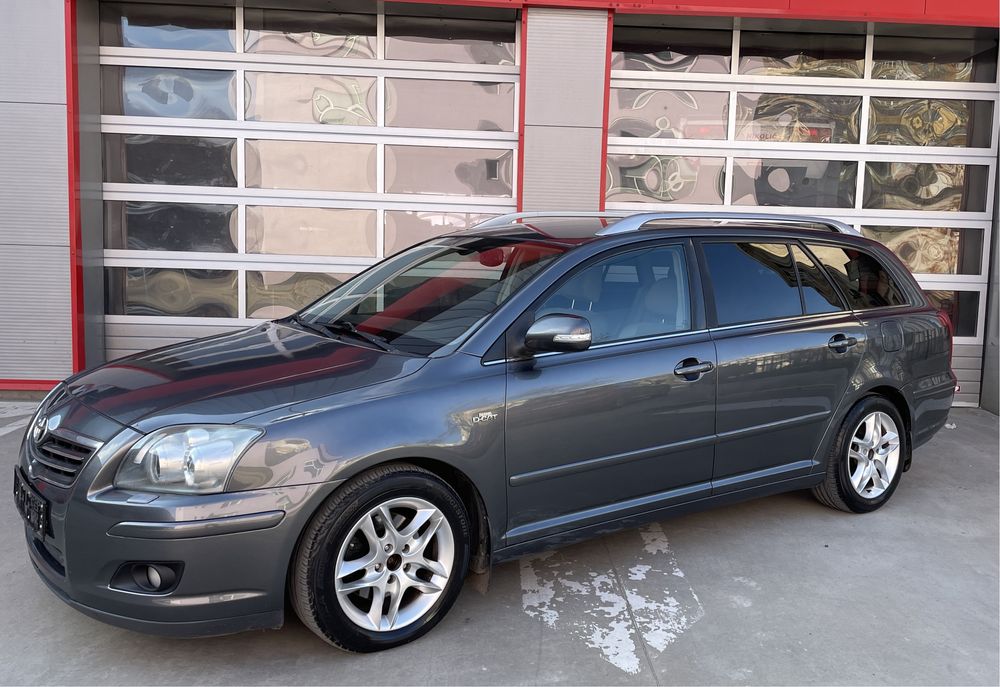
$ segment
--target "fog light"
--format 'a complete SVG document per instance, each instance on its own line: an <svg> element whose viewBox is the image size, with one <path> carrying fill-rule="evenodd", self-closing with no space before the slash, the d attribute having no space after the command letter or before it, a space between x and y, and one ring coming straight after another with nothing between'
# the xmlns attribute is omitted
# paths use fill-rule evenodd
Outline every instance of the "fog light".
<svg viewBox="0 0 1000 687"><path fill-rule="evenodd" d="M177 585L183 565L179 563L160 563L135 562L122 565L114 575L110 584L110 588L125 591L156 594L163 594L172 591Z"/></svg>

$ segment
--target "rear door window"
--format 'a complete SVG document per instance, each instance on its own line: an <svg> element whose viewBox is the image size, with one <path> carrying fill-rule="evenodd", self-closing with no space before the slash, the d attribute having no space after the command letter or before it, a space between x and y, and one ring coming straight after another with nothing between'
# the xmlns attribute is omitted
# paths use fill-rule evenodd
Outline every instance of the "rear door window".
<svg viewBox="0 0 1000 687"><path fill-rule="evenodd" d="M798 246L792 244L791 248L802 289L804 303L807 314L820 314L840 311L844 309L843 302L822 269Z"/></svg>
<svg viewBox="0 0 1000 687"><path fill-rule="evenodd" d="M717 319L720 326L799 316L803 314L796 273L788 247L785 243L709 242L702 245L713 290Z"/></svg>
<svg viewBox="0 0 1000 687"><path fill-rule="evenodd" d="M870 254L853 248L822 244L807 243L806 245L847 298L851 309L858 310L905 305L908 301L906 295L888 269Z"/></svg>

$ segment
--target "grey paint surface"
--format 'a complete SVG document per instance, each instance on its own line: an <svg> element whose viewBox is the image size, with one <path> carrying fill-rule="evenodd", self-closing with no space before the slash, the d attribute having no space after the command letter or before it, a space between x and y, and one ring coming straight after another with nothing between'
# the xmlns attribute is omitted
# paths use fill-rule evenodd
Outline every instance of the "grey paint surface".
<svg viewBox="0 0 1000 687"><path fill-rule="evenodd" d="M64 605L44 588L21 551L22 534L13 508L0 508L0 548L13 554L4 558L5 583L0 589L0 659L4 684L130 685L135 684L618 684L997 684L1000 659L998 540L998 436L995 416L979 410L952 409L956 429L943 431L919 450L891 504L872 516L851 516L826 509L804 494L790 493L660 522L670 551L653 556L646 551L645 530L631 529L561 549L546 559L508 562L495 567L489 582L473 576L447 619L419 642L374 656L350 655L331 649L291 616L283 629L192 641L171 641L118 629L93 620ZM659 650L643 634L643 604L679 602L685 613L698 596L702 616ZM31 405L0 404L0 490L9 493L14 457ZM578 632L605 634L624 619L624 634L638 660L636 673L625 672ZM559 616L551 626L535 607L529 575L553 586L563 600L552 605ZM667 575L634 580L633 569L645 563L664 570ZM608 585L597 589L587 581L606 575ZM573 594L560 580L582 583L581 591ZM867 635L888 641L857 641L861 625ZM615 607L621 598L620 615L599 609Z"/></svg>
<svg viewBox="0 0 1000 687"><path fill-rule="evenodd" d="M1000 414L1000 243L997 235L1000 230L1000 195L994 192L994 210L989 283L987 293L987 315L982 373L981 406L995 414ZM1000 159L995 172L995 188L1000 185L996 183L1000 178Z"/></svg>
<svg viewBox="0 0 1000 687"><path fill-rule="evenodd" d="M537 8L526 9L528 19L525 66L524 159L521 210L564 208L586 211L598 209L600 198L601 151L603 143L604 87L603 75L605 71L608 16L606 11L595 11Z"/></svg>
<svg viewBox="0 0 1000 687"><path fill-rule="evenodd" d="M0 303L0 379L59 379L71 372L67 182L66 109L63 1L57 0L9 0L3 4L3 19L0 23L0 111L0 210Z"/></svg>
<svg viewBox="0 0 1000 687"><path fill-rule="evenodd" d="M104 261L102 141L100 131L100 67L98 63L99 43L99 3L95 0L77 0L77 77L79 124L79 159L81 244L83 264L83 278L85 367L91 367L106 361L104 318Z"/></svg>
<svg viewBox="0 0 1000 687"><path fill-rule="evenodd" d="M42 540L26 535L30 556L53 590L88 613L125 626L172 634L212 634L280 625L284 608L285 570L303 525L337 484L383 462L414 461L448 476L457 471L479 491L494 561L674 514L816 484L822 479L830 438L852 406L873 389L888 387L898 403L915 447L927 441L945 423L955 383L947 369L947 333L899 262L884 247L859 237L839 237L843 243L879 253L913 305L834 316L785 318L776 334L762 337L759 324L736 336L730 328L716 330L700 299L697 260L689 259L693 334L662 339L638 339L543 357L528 365L517 351L539 300L568 276L615 251L684 243L690 253L702 238L721 236L717 228L624 233L578 245L526 283L455 349L425 358L393 354L328 338L281 321L143 354L71 378L46 411L61 416L61 427L105 443L68 489L49 482L33 441L22 445L20 466L51 504L52 532ZM265 431L232 472L227 493L217 496L160 496L153 502L131 503L132 492L112 487L117 468L141 432L190 423L247 423ZM197 540L108 539L107 532L120 522L184 522L263 513L283 509L287 515L275 528ZM111 572L131 560L186 560L178 589L163 597L117 592L106 587ZM724 235L756 239L817 240L812 231L727 228ZM691 359L720 363L702 379L678 380L677 363ZM880 343L881 320L900 322L906 341L898 353ZM833 354L822 344L834 332L857 336L856 353ZM524 475L550 469L565 473L540 490ZM507 360L482 360L502 336L507 342ZM755 369L766 350L765 373L739 380L741 369ZM782 445L778 456L759 441L766 434ZM464 235L443 241L461 243L476 240ZM715 410L715 383L724 402Z"/></svg>

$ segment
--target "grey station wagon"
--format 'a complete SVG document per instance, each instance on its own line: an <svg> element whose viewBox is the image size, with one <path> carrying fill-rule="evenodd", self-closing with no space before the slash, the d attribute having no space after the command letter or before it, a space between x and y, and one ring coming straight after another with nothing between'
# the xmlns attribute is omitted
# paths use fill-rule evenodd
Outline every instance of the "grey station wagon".
<svg viewBox="0 0 1000 687"><path fill-rule="evenodd" d="M353 651L375 651L408 642L431 629L453 605L467 572L485 572L495 562L642 522L786 490L809 489L827 506L858 514L886 504L910 465L912 451L945 424L954 392L949 320L930 305L907 270L889 251L846 226L822 219L767 215L642 214L629 216L520 213L414 246L375 265L292 316L236 332L142 353L76 375L55 388L41 404L22 444L13 487L31 561L48 588L78 610L108 623L161 634L199 636L281 626L287 600L304 623L329 643Z"/></svg>

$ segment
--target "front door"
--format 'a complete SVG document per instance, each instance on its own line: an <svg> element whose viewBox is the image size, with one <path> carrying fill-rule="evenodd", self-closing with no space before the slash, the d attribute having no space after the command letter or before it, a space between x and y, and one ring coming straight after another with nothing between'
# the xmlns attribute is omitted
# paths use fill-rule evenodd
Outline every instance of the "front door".
<svg viewBox="0 0 1000 687"><path fill-rule="evenodd" d="M506 545L602 521L654 509L709 493L712 471L716 394L714 345L706 331L694 329L688 249L684 243L664 243L621 252L585 264L542 297L526 318L555 313L583 315L592 323L593 345L587 351L540 354L529 360L509 362L506 423L509 523Z"/></svg>
<svg viewBox="0 0 1000 687"><path fill-rule="evenodd" d="M716 327L711 328L718 352L718 438L713 485L716 494L809 474L812 470L820 442L858 367L865 344L864 328L844 304L832 284L798 244L781 242L705 241L702 246L713 295Z"/></svg>

